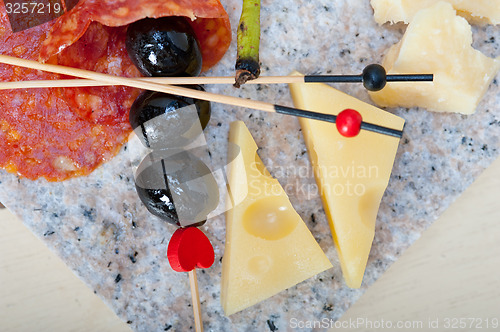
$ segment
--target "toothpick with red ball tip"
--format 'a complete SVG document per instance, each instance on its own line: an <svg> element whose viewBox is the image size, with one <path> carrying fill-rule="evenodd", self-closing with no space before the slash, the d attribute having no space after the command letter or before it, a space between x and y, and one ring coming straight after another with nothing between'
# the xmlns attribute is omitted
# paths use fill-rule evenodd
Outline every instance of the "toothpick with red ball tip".
<svg viewBox="0 0 500 332"><path fill-rule="evenodd" d="M336 127L339 132L342 136L349 137L354 137L358 135L360 131L362 122L362 117L358 111L351 109L345 109L337 115L336 123Z"/></svg>
<svg viewBox="0 0 500 332"><path fill-rule="evenodd" d="M398 130L362 121L358 112L354 110L349 110L349 112L342 114L342 112L337 115L313 112L294 108L277 105L274 105L275 112L280 114L289 115L327 122L335 123L340 132L343 136L350 137L358 135L348 136L353 130L353 128L356 128L355 124L359 122L359 128L361 129L370 131L385 135L401 138L403 133L402 130ZM354 114L353 112L358 113L359 117ZM340 120L342 124L336 124ZM349 128L348 130L342 128Z"/></svg>
<svg viewBox="0 0 500 332"><path fill-rule="evenodd" d="M347 137L353 137L357 136L362 129L388 134L390 129L391 133L390 136L401 137L403 131L400 131L376 125L369 123L363 121L361 114L357 111L353 109L345 109L339 113L336 117L335 121L336 127L340 135Z"/></svg>
<svg viewBox="0 0 500 332"><path fill-rule="evenodd" d="M176 86L154 83L144 79L134 79L116 76L75 68L43 63L4 55L0 55L0 63L35 69L83 78L90 80L103 82L107 85L121 85L139 88L204 100L269 112L273 112L335 123L336 115L325 114L279 105L266 102L210 93ZM375 91L384 87L386 82L399 81L433 81L433 74L417 75L386 75L384 68L378 65L368 65L361 75L345 75L297 76L287 76L285 81L279 83L298 82L363 82L366 88ZM402 137L402 131L363 122L360 129L372 131L389 136ZM8 82L8 88L12 88L12 82ZM201 78L196 77L197 85ZM51 86L57 86L51 81Z"/></svg>

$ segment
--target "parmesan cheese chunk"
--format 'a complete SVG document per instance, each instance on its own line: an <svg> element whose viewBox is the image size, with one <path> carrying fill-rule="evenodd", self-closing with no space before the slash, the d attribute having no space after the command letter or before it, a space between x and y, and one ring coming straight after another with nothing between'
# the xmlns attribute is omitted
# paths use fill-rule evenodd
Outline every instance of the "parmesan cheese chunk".
<svg viewBox="0 0 500 332"><path fill-rule="evenodd" d="M473 113L486 90L500 68L500 58L494 59L488 57L472 47L472 35L471 28L465 19L456 16L455 11L449 3L439 2L431 7L419 11L409 25L401 41L391 47L383 60L383 65L389 73L434 73L434 82L398 82L388 83L385 88L377 92L370 92L371 99L378 105L392 107L397 106L412 107L416 106L439 112L456 112L466 114Z"/></svg>
<svg viewBox="0 0 500 332"><path fill-rule="evenodd" d="M402 22L410 23L419 10L429 7L440 1L440 0L371 0L371 4L374 10L374 16L377 23L382 24L389 22L393 23ZM489 24L500 24L500 0L441 0L450 3L458 12L462 16L468 19L470 23Z"/></svg>

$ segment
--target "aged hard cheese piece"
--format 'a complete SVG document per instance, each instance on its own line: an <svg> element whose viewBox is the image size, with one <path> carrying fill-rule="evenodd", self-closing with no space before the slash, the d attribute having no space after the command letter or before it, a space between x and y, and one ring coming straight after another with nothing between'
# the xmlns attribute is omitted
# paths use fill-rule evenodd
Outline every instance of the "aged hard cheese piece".
<svg viewBox="0 0 500 332"><path fill-rule="evenodd" d="M500 0L371 0L371 4L374 10L374 16L377 23L382 24L386 22L396 23L397 22L403 22L407 23L411 22L413 18L419 10L429 7L440 1L445 1L451 4L457 10L459 14L467 18L470 22L479 23L500 24Z"/></svg>
<svg viewBox="0 0 500 332"><path fill-rule="evenodd" d="M345 137L339 134L334 124L301 118L300 122L311 162L323 202L324 207L338 253L345 281L348 286L354 288L360 287L374 236L375 223L381 199L389 180L399 142L398 138L363 130L355 137ZM394 129L402 130L404 123L403 119L372 106L323 84L311 84L296 83L289 85L295 106L299 108L336 115L345 109L354 109L360 113L364 121Z"/></svg>
<svg viewBox="0 0 500 332"><path fill-rule="evenodd" d="M424 83L404 82L388 83L383 90L376 92L370 92L371 99L380 106L397 106L412 107L416 106L439 112L456 112L466 114L473 113L492 80L500 68L500 58L493 59L472 48L472 35L471 28L465 19L458 17L450 4L441 1L429 8L419 11L409 25L402 40L391 47L383 61L383 65L389 73L434 73L434 82Z"/></svg>
<svg viewBox="0 0 500 332"><path fill-rule="evenodd" d="M292 206L285 192L276 179L272 178L257 154L257 145L243 122L239 121L231 123L229 140L230 146L235 146L240 152L230 165L228 175L231 200L237 202L236 206L226 212L226 240L222 266L221 302L226 315L230 315L251 306L325 270L331 268L331 264L300 217ZM233 154L230 148L229 155Z"/></svg>

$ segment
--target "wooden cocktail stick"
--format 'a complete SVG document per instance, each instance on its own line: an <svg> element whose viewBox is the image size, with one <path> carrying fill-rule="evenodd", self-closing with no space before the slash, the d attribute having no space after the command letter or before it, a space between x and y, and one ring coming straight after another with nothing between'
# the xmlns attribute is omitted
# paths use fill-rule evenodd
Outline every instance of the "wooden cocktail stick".
<svg viewBox="0 0 500 332"><path fill-rule="evenodd" d="M261 76L256 79L248 81L244 84L278 84L301 83L363 83L362 75L307 75L305 76ZM84 79L63 79L61 80L40 80L24 81L0 82L0 90L7 89L45 88L56 87L79 87L106 86L117 85L116 82L112 83L100 81ZM180 85L213 84L234 84L234 77L220 77L159 77L137 78L137 80L148 82L161 84ZM386 75L387 82L422 81L432 81L434 75L430 74L399 74L395 75Z"/></svg>
<svg viewBox="0 0 500 332"><path fill-rule="evenodd" d="M213 265L215 257L214 251L211 243L204 233L196 227L183 227L177 229L173 234L169 242L167 250L167 258L173 270L179 272L188 272L189 276L192 302L194 317L196 331L203 331L202 319L198 285L196 273L196 268L208 268Z"/></svg>
<svg viewBox="0 0 500 332"><path fill-rule="evenodd" d="M196 332L203 332L203 327L201 311L201 306L199 296L199 291L196 272L196 268L188 272L189 276L191 293L192 302L195 325Z"/></svg>
<svg viewBox="0 0 500 332"><path fill-rule="evenodd" d="M22 81L0 82L0 90L9 89L41 88L60 87L85 87L118 85L115 83L111 83L100 81L84 79L64 79L60 80L40 80ZM178 85L216 84L234 84L234 77L220 77L157 77L137 78L137 80L161 84ZM276 84L299 83L304 82L304 76L270 76L264 77L262 76L255 80L249 81L245 84Z"/></svg>
<svg viewBox="0 0 500 332"><path fill-rule="evenodd" d="M104 82L116 85L120 85L155 91L215 102L269 112L284 114L324 121L335 123L336 119L336 115L325 114L259 101L217 94L176 86L159 84L138 79L134 79L106 74L75 68L57 65L40 63L36 61L17 58L12 56L0 55L0 63L34 69ZM379 133L397 137L402 137L401 131L372 124L367 124L370 126L365 126L365 130L375 131Z"/></svg>

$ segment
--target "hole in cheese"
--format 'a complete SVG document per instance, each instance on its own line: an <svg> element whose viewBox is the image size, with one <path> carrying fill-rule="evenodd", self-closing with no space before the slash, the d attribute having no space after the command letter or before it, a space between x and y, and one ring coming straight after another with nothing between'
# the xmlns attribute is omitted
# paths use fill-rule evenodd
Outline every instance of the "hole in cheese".
<svg viewBox="0 0 500 332"><path fill-rule="evenodd" d="M255 256L250 258L247 263L248 272L254 276L259 276L264 274L270 270L273 264L272 259L268 256L258 255L260 256Z"/></svg>
<svg viewBox="0 0 500 332"><path fill-rule="evenodd" d="M290 207L289 203L280 197L268 197L255 202L248 207L243 216L243 224L246 231L254 236L268 240L278 240L287 236L294 230L297 225L297 219L294 212Z"/></svg>

